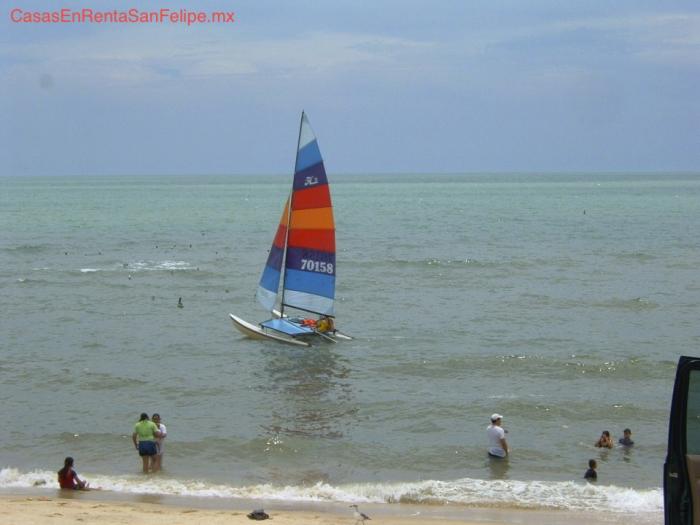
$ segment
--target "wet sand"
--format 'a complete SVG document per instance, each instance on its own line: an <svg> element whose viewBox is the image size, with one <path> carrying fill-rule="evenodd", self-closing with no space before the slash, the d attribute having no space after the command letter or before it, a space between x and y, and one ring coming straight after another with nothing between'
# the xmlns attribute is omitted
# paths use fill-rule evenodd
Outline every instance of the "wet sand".
<svg viewBox="0 0 700 525"><path fill-rule="evenodd" d="M25 490L14 493L5 492L0 495L0 511L6 524L66 525L78 522L117 525L136 523L147 525L190 525L194 524L229 525L254 523L246 515L253 509L264 508L271 518L265 522L280 525L302 524L321 525L344 525L356 523L351 510L346 504L265 502L249 500L210 499L128 495L103 491L75 492L51 490L36 491ZM393 525L435 524L447 521L456 525L501 524L547 525L562 524L584 524L663 523L663 516L646 516L643 521L629 515L606 514L579 512L506 509L471 508L452 506L426 506L395 504L362 504L359 509L372 517L371 523Z"/></svg>

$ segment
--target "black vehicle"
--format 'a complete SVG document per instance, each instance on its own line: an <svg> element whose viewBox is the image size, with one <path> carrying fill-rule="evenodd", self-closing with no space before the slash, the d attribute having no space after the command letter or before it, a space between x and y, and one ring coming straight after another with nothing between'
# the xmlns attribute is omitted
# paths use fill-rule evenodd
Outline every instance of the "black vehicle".
<svg viewBox="0 0 700 525"><path fill-rule="evenodd" d="M677 369L670 415L668 447L666 461L664 465L664 504L666 525L700 525L700 357L680 357Z"/></svg>

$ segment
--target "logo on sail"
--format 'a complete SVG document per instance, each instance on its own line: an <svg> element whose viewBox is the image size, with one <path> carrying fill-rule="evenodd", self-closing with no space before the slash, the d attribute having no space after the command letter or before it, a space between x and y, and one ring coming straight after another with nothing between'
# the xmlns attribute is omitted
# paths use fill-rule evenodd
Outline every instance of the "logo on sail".
<svg viewBox="0 0 700 525"><path fill-rule="evenodd" d="M317 176L306 176L304 182L304 187L316 185L319 181Z"/></svg>

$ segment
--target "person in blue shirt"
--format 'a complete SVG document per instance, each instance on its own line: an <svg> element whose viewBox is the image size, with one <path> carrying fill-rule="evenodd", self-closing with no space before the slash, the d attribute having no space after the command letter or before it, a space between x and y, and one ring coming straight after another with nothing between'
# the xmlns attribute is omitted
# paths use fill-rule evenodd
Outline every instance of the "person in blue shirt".
<svg viewBox="0 0 700 525"><path fill-rule="evenodd" d="M597 471L596 473L597 464L596 460L592 459L590 459L588 463L589 467L584 476L584 480L585 479L589 481L597 481Z"/></svg>
<svg viewBox="0 0 700 525"><path fill-rule="evenodd" d="M626 447L630 447L634 445L634 441L631 438L631 431L629 428L625 428L623 432L623 437L618 440L618 443Z"/></svg>

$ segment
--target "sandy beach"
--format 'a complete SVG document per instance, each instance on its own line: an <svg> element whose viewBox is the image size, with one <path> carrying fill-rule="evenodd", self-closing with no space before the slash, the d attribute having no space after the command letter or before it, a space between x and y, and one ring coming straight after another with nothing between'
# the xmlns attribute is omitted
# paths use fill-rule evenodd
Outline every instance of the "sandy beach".
<svg viewBox="0 0 700 525"><path fill-rule="evenodd" d="M251 510L262 508L269 514L271 522L280 525L294 524L335 525L355 524L352 510L344 504L289 504L282 502L272 502L148 496L126 496L105 491L96 491L75 493L58 491L20 491L0 495L0 507L5 524L60 525L78 522L118 525L133 523L149 525L248 524L254 522L246 516ZM371 522L391 525L432 524L447 521L456 525L503 524L549 525L562 524L606 524L640 522L636 516L611 514L517 509L496 509L443 506L387 505L365 504L360 509L371 516ZM663 518L659 515L657 519L646 519L640 523L661 523Z"/></svg>

